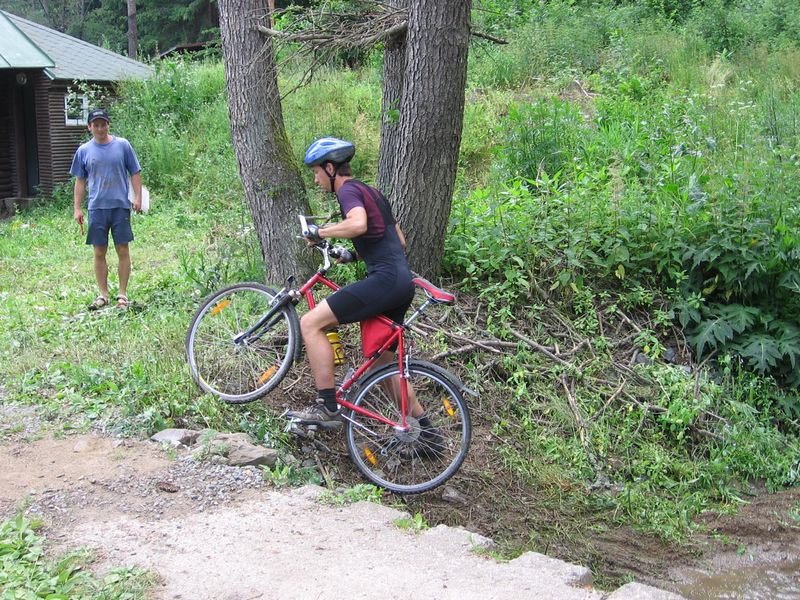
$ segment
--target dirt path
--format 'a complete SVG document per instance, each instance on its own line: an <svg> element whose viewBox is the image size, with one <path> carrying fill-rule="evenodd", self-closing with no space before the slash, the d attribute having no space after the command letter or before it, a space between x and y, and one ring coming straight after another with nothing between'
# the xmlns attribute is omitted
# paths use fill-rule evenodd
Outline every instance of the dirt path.
<svg viewBox="0 0 800 600"><path fill-rule="evenodd" d="M474 550L488 543L486 538L444 525L416 534L394 525L405 513L377 504L363 503L342 507L315 502L319 487L277 492L264 481L260 471L250 466L242 469L194 461L189 454L167 452L155 444L86 434L57 439L47 436L30 439L37 426L35 412L0 406L0 518L8 517L21 507L44 518L48 539L68 548L86 546L98 552L101 568L137 564L153 570L163 583L154 594L155 599L375 598L375 584L385 585L381 598L615 598L659 598L655 589L627 586L610 596L587 585L592 579L587 569L531 553L503 565ZM800 506L799 489L757 499L736 516L708 517L710 526L720 534L705 540L710 559L678 562L671 573L662 555L634 542L636 534L608 540L609 554L628 548L632 573L640 563L653 562L648 568L665 573L662 580L642 578L644 582L682 592L687 598L750 597L746 596L703 595L709 590L729 589L706 574L733 568L742 571L766 562L790 566L800 559L800 531L791 520L776 521L775 515ZM762 598L800 598L796 569L786 572L789 595L758 595ZM759 564L751 561L754 552L763 560Z"/></svg>
<svg viewBox="0 0 800 600"><path fill-rule="evenodd" d="M368 501L340 507L315 500L322 489L314 486L279 492L267 485L256 468L237 468L197 462L187 455L170 456L156 444L84 434L58 439L46 437L32 441L24 432L31 428L15 426L0 431L0 518L6 518L21 508L44 519L47 538L63 550L87 546L99 555L98 569L138 564L155 572L161 584L152 593L156 599L241 600L263 598L452 598L460 600L503 598L603 599L668 598L675 596L632 584L611 594L592 588L590 570L530 552L508 563L497 562L480 549L492 546L490 540L462 529L440 526L418 532L396 524L408 514Z"/></svg>

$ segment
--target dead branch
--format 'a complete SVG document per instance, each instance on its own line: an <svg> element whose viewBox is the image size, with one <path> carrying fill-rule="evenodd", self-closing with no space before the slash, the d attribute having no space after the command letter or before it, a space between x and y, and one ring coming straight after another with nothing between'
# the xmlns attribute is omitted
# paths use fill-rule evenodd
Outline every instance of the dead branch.
<svg viewBox="0 0 800 600"><path fill-rule="evenodd" d="M503 353L493 346L508 347L516 347L517 343L505 342L498 340L476 340L441 328L419 322L418 326L423 329L433 330L441 333L447 337L462 342L466 342L487 351L497 354Z"/></svg>
<svg viewBox="0 0 800 600"><path fill-rule="evenodd" d="M598 461L592 450L589 425L583 416L579 406L568 384L566 375L562 373L560 380L568 399L569 404L575 418L575 422L579 432L580 441L587 459L595 474L596 478L595 485L603 486L608 484L608 478L606 477L602 466Z"/></svg>
<svg viewBox="0 0 800 600"><path fill-rule="evenodd" d="M622 391L625 385L627 384L627 380L623 379L619 386L610 396L601 408L592 415L588 420L590 422L598 418L608 407L614 400Z"/></svg>
<svg viewBox="0 0 800 600"><path fill-rule="evenodd" d="M499 45L503 45L508 44L507 40L500 38L481 32L475 31L471 32L473 36L481 39L485 39Z"/></svg>
<svg viewBox="0 0 800 600"><path fill-rule="evenodd" d="M451 356L468 353L478 348L474 344L470 344L464 346L439 353L433 356L431 360L435 361Z"/></svg>
<svg viewBox="0 0 800 600"><path fill-rule="evenodd" d="M509 329L511 333L531 347L540 352L561 365L571 367L571 363L570 363L555 355L545 347L532 340L513 329Z"/></svg>
<svg viewBox="0 0 800 600"><path fill-rule="evenodd" d="M369 48L391 39L401 39L408 31L408 9L376 0L362 0L363 10L349 13L318 10L311 8L304 10L293 7L277 11L271 10L256 27L259 32L276 40L299 45L298 53L317 57L338 49ZM485 33L472 31L473 36L499 44L508 44L507 40ZM275 29L272 24L277 16L294 15L292 22L284 23L284 29Z"/></svg>
<svg viewBox="0 0 800 600"><path fill-rule="evenodd" d="M624 322L634 329L637 333L641 333L642 331L641 327L629 318L625 313L618 309L617 308L616 314L620 316Z"/></svg>
<svg viewBox="0 0 800 600"><path fill-rule="evenodd" d="M707 430L695 427L692 427L692 430L698 434L707 437L720 441L724 441L724 437L720 435Z"/></svg>

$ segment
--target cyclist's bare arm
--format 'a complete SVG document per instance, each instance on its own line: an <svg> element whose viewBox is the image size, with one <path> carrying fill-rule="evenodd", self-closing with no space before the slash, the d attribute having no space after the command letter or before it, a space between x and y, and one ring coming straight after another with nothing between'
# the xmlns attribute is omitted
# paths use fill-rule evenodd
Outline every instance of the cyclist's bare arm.
<svg viewBox="0 0 800 600"><path fill-rule="evenodd" d="M400 227L399 223L396 223L396 231L402 248L403 248L404 251L406 247L406 239Z"/></svg>
<svg viewBox="0 0 800 600"><path fill-rule="evenodd" d="M367 231L367 214L365 209L359 206L351 209L347 214L344 220L337 223L333 223L319 229L319 236L323 238L331 238L350 239L363 234Z"/></svg>

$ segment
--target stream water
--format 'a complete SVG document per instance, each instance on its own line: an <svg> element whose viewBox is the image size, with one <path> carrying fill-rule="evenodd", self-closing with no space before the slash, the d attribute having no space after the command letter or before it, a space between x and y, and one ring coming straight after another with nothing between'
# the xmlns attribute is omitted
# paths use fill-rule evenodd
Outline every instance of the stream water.
<svg viewBox="0 0 800 600"><path fill-rule="evenodd" d="M689 600L800 600L800 560L791 560L737 568L726 572L709 574L698 571L685 573L688 582L676 586L675 590Z"/></svg>

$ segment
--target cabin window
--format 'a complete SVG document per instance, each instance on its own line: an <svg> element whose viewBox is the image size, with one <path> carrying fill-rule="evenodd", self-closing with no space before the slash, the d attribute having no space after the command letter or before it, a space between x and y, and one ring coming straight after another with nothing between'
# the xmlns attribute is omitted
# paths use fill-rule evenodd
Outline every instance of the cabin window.
<svg viewBox="0 0 800 600"><path fill-rule="evenodd" d="M66 94L64 99L65 115L65 124L69 126L83 126L87 125L88 114L89 110L89 100L87 95L83 94L76 94Z"/></svg>

